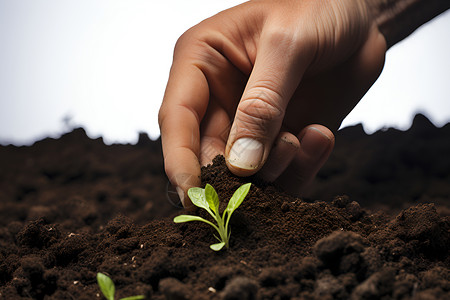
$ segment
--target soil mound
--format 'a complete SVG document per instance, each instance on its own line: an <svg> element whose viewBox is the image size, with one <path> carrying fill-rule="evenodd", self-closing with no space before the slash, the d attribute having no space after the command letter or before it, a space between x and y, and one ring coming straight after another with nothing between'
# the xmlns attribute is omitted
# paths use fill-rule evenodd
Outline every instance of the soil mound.
<svg viewBox="0 0 450 300"><path fill-rule="evenodd" d="M422 116L417 116L409 132L401 132L391 129L367 137L358 126L338 132L336 151L319 175L308 198L294 198L255 178L237 178L226 169L223 157L216 157L213 164L202 169L202 182L213 184L224 206L237 187L251 180L252 186L246 200L232 216L230 250L216 253L208 248L215 241L212 229L207 225L199 222L176 224L171 219L182 212L164 174L159 141L152 141L143 133L137 145L104 145L101 139L90 140L81 128L56 139L46 139L28 147L0 146L0 299L98 299L102 297L96 282L96 272L107 273L115 282L118 297L141 294L150 299L444 299L450 297L450 162L450 127L435 128ZM204 215L200 210L192 213Z"/></svg>

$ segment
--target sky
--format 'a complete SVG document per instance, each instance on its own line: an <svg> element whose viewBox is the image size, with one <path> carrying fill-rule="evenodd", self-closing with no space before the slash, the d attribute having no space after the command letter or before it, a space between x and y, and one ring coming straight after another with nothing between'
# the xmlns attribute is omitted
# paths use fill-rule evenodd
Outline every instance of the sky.
<svg viewBox="0 0 450 300"><path fill-rule="evenodd" d="M56 137L74 127L83 126L92 138L102 136L106 143L136 143L139 131L147 132L153 140L159 136L157 115L167 81L175 42L184 31L206 18L222 10L243 2L235 0L192 0L188 1L172 0L159 1L149 0L76 0L0 0L0 144L28 145L47 136ZM450 121L450 34L450 11L423 26L411 36L388 51L385 67L379 79L354 110L343 122L343 127L363 122L364 129L369 133L388 127L408 128L415 113L424 112L436 125L441 126Z"/></svg>

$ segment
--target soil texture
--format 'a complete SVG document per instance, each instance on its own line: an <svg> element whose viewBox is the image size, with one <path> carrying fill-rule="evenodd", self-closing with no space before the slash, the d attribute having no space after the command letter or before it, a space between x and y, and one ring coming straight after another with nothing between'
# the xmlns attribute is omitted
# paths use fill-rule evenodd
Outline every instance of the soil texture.
<svg viewBox="0 0 450 300"><path fill-rule="evenodd" d="M256 178L237 178L227 170L223 157L217 156L212 164L202 169L202 182L211 184L219 194L222 210L235 190L243 183L253 182L248 197L232 216L230 249L219 252L210 251L209 245L215 242L212 228L201 222L176 224L172 221L174 216L184 213L164 173L160 141L152 141L143 133L136 145L105 145L101 139L89 139L83 129L76 129L58 139L45 139L28 147L0 146L0 299L103 299L96 281L96 272L108 274L116 284L117 298L140 294L152 299L450 299L450 124L437 129L423 115L417 115L411 128L405 132L389 129L367 136L359 125L338 131L335 150L305 198L295 198L281 192L277 187L260 181ZM197 210L190 213L208 217L203 211Z"/></svg>

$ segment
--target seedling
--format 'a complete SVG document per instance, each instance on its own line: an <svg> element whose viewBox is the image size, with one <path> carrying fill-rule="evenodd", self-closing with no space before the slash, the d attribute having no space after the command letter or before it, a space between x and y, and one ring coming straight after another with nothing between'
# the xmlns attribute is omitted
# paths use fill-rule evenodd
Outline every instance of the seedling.
<svg viewBox="0 0 450 300"><path fill-rule="evenodd" d="M97 281L101 291L105 298L109 300L114 300L115 298L115 286L112 280L108 276L104 274L99 272L98 274L97 272ZM134 300L145 299L145 295L135 295L137 296L132 296L119 299L120 300Z"/></svg>
<svg viewBox="0 0 450 300"><path fill-rule="evenodd" d="M247 183L239 187L232 196L221 217L219 210L219 199L217 193L211 185L207 184L206 185L205 189L196 187L188 189L188 195L194 205L201 208L205 209L212 217L216 221L217 225L199 216L187 215L180 215L174 218L174 223L180 223L194 221L201 221L210 225L218 232L219 236L214 235L219 242L215 244L210 245L210 248L215 251L221 250L224 246L228 249L229 245L229 240L231 233L229 230L229 221L233 212L240 206L250 189L251 183Z"/></svg>

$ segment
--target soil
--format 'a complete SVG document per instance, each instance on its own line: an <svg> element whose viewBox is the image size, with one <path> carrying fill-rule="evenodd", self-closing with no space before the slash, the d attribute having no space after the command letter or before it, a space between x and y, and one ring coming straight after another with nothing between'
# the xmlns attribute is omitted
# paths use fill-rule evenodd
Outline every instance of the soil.
<svg viewBox="0 0 450 300"><path fill-rule="evenodd" d="M217 157L212 165L202 169L202 182L213 184L224 204L238 186L251 180L252 186L248 196L231 220L231 244L229 250L218 252L210 250L209 245L215 242L212 230L207 224L197 222L174 224L171 219L183 212L164 174L160 141L152 141L143 133L136 145L105 145L101 139L89 139L83 129L76 129L58 139L45 139L28 147L0 146L0 299L102 299L96 280L96 272L107 273L116 284L117 298L140 294L150 299L450 299L450 124L436 129L423 115L418 115L407 132L389 129L367 136L359 125L339 131L335 150L305 198L295 198L281 192L277 187L260 181L256 178L236 178L226 169L223 157ZM192 213L204 215L200 210Z"/></svg>

